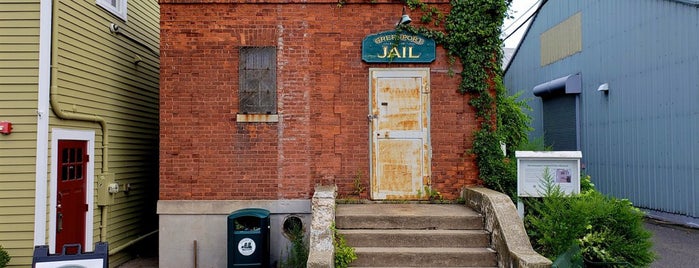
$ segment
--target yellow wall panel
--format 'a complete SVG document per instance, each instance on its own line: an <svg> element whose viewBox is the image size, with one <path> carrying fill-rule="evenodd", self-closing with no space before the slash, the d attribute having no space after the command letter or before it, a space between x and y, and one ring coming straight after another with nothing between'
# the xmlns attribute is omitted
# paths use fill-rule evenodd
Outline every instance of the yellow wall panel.
<svg viewBox="0 0 699 268"><path fill-rule="evenodd" d="M540 35L541 62L541 66L547 65L574 54L578 52L582 51L582 17L581 13L577 13L555 26Z"/></svg>

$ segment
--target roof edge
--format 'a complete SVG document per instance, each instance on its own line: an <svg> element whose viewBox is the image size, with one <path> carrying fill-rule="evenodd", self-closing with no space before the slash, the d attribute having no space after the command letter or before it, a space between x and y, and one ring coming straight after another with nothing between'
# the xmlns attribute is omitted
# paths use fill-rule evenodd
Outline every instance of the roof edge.
<svg viewBox="0 0 699 268"><path fill-rule="evenodd" d="M699 0L669 0L667 1L676 2L692 6L699 7Z"/></svg>
<svg viewBox="0 0 699 268"><path fill-rule="evenodd" d="M542 0L542 1L535 11L534 15L531 20L524 33L514 52L510 58L510 60L505 67L503 71L503 75L504 74L508 71L510 66L515 59L518 53L520 48L524 42L523 42L526 38L531 28L538 17L540 11L543 7L548 1L549 0ZM692 0L687 0L690 1L694 1Z"/></svg>
<svg viewBox="0 0 699 268"><path fill-rule="evenodd" d="M543 0L542 2L535 12L535 14L522 37L522 40L520 41L506 66L504 66L503 70L503 74L507 72L512 63L516 58L520 48L529 33L530 30L539 15L539 12L544 5L549 1L547 0ZM699 8L699 0L664 0L667 1L674 2L691 6Z"/></svg>

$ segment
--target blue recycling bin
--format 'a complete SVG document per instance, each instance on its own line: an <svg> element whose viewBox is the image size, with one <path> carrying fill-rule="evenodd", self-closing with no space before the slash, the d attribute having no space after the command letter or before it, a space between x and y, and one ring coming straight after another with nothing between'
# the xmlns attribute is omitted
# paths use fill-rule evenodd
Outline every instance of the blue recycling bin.
<svg viewBox="0 0 699 268"><path fill-rule="evenodd" d="M270 251L269 239L270 237L270 211L258 208L248 208L235 211L228 216L227 223L227 244L228 268L239 267L269 267Z"/></svg>

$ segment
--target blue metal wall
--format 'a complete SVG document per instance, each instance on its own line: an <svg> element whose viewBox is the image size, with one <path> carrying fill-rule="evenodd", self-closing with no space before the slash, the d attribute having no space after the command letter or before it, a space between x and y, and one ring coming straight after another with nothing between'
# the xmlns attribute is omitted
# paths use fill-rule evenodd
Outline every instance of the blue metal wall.
<svg viewBox="0 0 699 268"><path fill-rule="evenodd" d="M587 173L591 175L599 190L618 197L630 199L636 206L699 218L699 9L695 0L587 0L583 1L549 0L543 7L530 28L505 74L504 82L510 92L525 91L523 97L530 98L534 117L532 137L543 137L541 99L533 96L531 90L534 86L568 74L581 73L583 89L580 98L581 149ZM578 12L582 14L583 51L544 67L540 66L540 34ZM610 84L608 93L598 92L597 87L604 82Z"/></svg>

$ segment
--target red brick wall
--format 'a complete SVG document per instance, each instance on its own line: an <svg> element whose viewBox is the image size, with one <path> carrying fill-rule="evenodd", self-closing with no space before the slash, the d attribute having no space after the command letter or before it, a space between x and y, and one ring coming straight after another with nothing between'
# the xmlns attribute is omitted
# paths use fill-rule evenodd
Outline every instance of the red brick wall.
<svg viewBox="0 0 699 268"><path fill-rule="evenodd" d="M368 111L368 68L373 67L431 67L431 138L433 150L432 170L433 188L454 199L462 186L478 183L475 162L465 152L471 147L473 130L476 126L473 109L468 105L468 97L456 93L458 79L447 75L448 66L444 51L438 47L437 61L430 64L367 64L361 60L361 42L366 35L391 29L400 16L402 5L397 3L353 3L338 7L336 2L269 4L182 4L183 0L161 0L161 108L160 200L204 200L309 198L316 183L337 183L341 196L352 193L354 176L360 173L364 187L369 186L369 126L366 119ZM238 46L277 46L278 68L277 72L278 108L280 119L278 123L236 123L238 76ZM420 14L415 11L410 13L416 23Z"/></svg>

